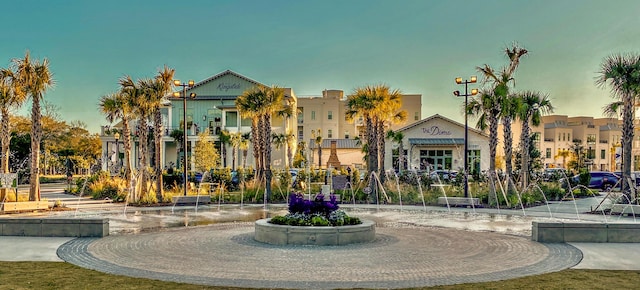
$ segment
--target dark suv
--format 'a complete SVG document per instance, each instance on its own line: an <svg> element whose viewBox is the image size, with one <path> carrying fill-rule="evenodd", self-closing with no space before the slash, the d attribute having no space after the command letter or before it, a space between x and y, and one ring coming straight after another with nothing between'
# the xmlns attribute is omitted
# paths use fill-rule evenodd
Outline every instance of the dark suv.
<svg viewBox="0 0 640 290"><path fill-rule="evenodd" d="M596 189L607 190L615 186L620 178L619 176L611 172L603 171L593 171L589 173L590 175L590 180L588 188ZM579 183L579 175L574 175L571 179L574 185Z"/></svg>

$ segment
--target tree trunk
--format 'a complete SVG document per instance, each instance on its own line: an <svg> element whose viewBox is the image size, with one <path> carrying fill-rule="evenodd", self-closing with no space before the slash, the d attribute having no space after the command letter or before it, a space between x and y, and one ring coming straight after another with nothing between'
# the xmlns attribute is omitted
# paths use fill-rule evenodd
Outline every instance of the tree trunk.
<svg viewBox="0 0 640 290"><path fill-rule="evenodd" d="M124 169L125 179L129 185L132 177L131 159L132 141L130 128L129 121L129 117L124 117L122 121L123 121L123 130L122 134L124 146Z"/></svg>
<svg viewBox="0 0 640 290"><path fill-rule="evenodd" d="M503 120L504 142L505 160L505 175L507 179L507 188L511 191L513 173L512 154L512 142L513 144L511 126L512 117L504 117Z"/></svg>
<svg viewBox="0 0 640 290"><path fill-rule="evenodd" d="M521 185L523 190L528 186L529 164L529 152L530 126L529 128L530 113L527 113L522 125L521 143L522 147L521 160Z"/></svg>
<svg viewBox="0 0 640 290"><path fill-rule="evenodd" d="M634 98L631 96L627 96L624 100L623 116L622 141L623 154L622 159L623 166L622 167L622 184L621 188L623 193L631 200L633 200L638 196L631 196L629 185L627 180L630 180L632 157L632 144L634 136L634 126L633 122L634 118Z"/></svg>
<svg viewBox="0 0 640 290"><path fill-rule="evenodd" d="M271 145L270 147L271 141L271 115L267 114L264 117L264 128L263 126L264 142L263 144L264 148L264 159L265 175L266 179L265 184L266 195L267 201L270 201L272 197L271 186L272 175L271 172Z"/></svg>
<svg viewBox="0 0 640 290"><path fill-rule="evenodd" d="M0 173L9 173L9 163L10 141L10 135L9 120L10 116L9 114L9 110L7 106L2 106L1 109L2 119L0 120L1 124L0 133L0 142L2 146L1 150L2 152L0 168Z"/></svg>
<svg viewBox="0 0 640 290"><path fill-rule="evenodd" d="M40 201L39 169L40 147L40 143L42 135L41 114L41 109L40 102L41 96L35 95L31 97L33 101L32 108L32 115L31 138L31 157L30 180L29 201Z"/></svg>
<svg viewBox="0 0 640 290"><path fill-rule="evenodd" d="M260 145L260 139L261 135L259 127L259 120L257 117L252 119L251 137L253 145L253 151L255 166L255 177L258 182L261 182L261 171L262 165L260 151L261 146Z"/></svg>
<svg viewBox="0 0 640 290"><path fill-rule="evenodd" d="M138 167L140 174L140 182L141 186L140 191L140 199L144 198L147 194L147 184L148 180L147 175L148 160L147 156L148 152L148 132L147 119L145 116L141 116L139 122L138 134L139 152L140 155Z"/></svg>
<svg viewBox="0 0 640 290"><path fill-rule="evenodd" d="M497 181L496 168L496 161L498 138L498 117L494 115L489 117L489 129L490 133L489 140L489 152L490 156L488 181L490 189L489 196L489 204L497 203L497 194L495 184L498 180Z"/></svg>
<svg viewBox="0 0 640 290"><path fill-rule="evenodd" d="M378 162L378 173L380 181L383 185L386 178L385 173L384 175L385 169L385 151L384 120L377 120L377 140Z"/></svg>
<svg viewBox="0 0 640 290"><path fill-rule="evenodd" d="M162 144L162 115L160 109L156 108L154 115L154 130L155 162L155 166L156 188L155 192L156 194L156 198L158 202L163 202L163 178L162 174L163 170L161 161L162 151L163 151Z"/></svg>

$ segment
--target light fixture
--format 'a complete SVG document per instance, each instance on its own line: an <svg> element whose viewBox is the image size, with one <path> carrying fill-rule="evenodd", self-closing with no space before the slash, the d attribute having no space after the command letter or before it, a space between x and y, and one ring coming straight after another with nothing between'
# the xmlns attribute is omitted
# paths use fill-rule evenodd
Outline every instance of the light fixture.
<svg viewBox="0 0 640 290"><path fill-rule="evenodd" d="M464 80L460 77L455 78L456 84L465 84L465 93L463 94L459 91L455 91L452 93L456 96L464 96L465 98L464 110L465 122L464 147L464 174L463 178L464 182L464 197L467 198L469 197L468 188L468 177L469 173L468 164L468 116L467 112L468 102L468 96L472 96L478 94L478 89L472 89L470 94L468 91L468 84L477 82L477 76L471 76L469 80Z"/></svg>
<svg viewBox="0 0 640 290"><path fill-rule="evenodd" d="M202 118L203 121L206 121L207 117L206 115L203 115Z"/></svg>
<svg viewBox="0 0 640 290"><path fill-rule="evenodd" d="M187 154L187 112L186 105L187 96L186 91L188 86L190 88L194 86L194 81L190 80L186 83L181 83L178 79L174 80L174 85L182 87L183 111L183 145L182 143L183 151L183 184L184 196L188 195L187 194L188 175ZM196 98L196 94L192 92L188 95L192 99ZM180 92L174 92L174 97L180 97Z"/></svg>

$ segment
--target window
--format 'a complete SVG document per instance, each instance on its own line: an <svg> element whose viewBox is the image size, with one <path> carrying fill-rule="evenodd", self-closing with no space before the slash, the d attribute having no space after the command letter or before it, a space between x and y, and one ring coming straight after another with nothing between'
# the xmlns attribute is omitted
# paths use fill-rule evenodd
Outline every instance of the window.
<svg viewBox="0 0 640 290"><path fill-rule="evenodd" d="M547 159L551 158L551 148L546 148L546 155L545 153Z"/></svg>
<svg viewBox="0 0 640 290"><path fill-rule="evenodd" d="M226 126L227 127L237 127L237 112L226 112L225 116Z"/></svg>
<svg viewBox="0 0 640 290"><path fill-rule="evenodd" d="M345 131L345 137L343 138L348 139L349 139L349 131Z"/></svg>
<svg viewBox="0 0 640 290"><path fill-rule="evenodd" d="M328 111L328 120L332 120L332 111Z"/></svg>
<svg viewBox="0 0 640 290"><path fill-rule="evenodd" d="M558 137L558 141L561 141L561 135L559 132Z"/></svg>
<svg viewBox="0 0 640 290"><path fill-rule="evenodd" d="M332 138L332 131L330 128L327 132L327 138L330 138L328 139Z"/></svg>
<svg viewBox="0 0 640 290"><path fill-rule="evenodd" d="M600 158L602 159L606 159L606 150L602 149L604 150L601 150Z"/></svg>
<svg viewBox="0 0 640 290"><path fill-rule="evenodd" d="M568 135L567 140L568 141L572 141L571 138L571 133L567 133L567 137Z"/></svg>
<svg viewBox="0 0 640 290"><path fill-rule="evenodd" d="M594 134L588 134L587 137L587 144L595 144L596 142L596 135Z"/></svg>
<svg viewBox="0 0 640 290"><path fill-rule="evenodd" d="M312 111L311 114L311 120L315 120L315 111Z"/></svg>
<svg viewBox="0 0 640 290"><path fill-rule="evenodd" d="M419 112L415 112L414 119L414 120L418 121L416 120L419 120Z"/></svg>

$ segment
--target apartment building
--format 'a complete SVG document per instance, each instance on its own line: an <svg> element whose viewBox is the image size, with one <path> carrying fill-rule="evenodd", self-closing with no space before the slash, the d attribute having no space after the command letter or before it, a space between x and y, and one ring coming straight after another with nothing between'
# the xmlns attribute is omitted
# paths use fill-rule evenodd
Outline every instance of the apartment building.
<svg viewBox="0 0 640 290"><path fill-rule="evenodd" d="M298 115L297 120L297 137L300 142L306 142L311 150L309 158L315 166L328 167L353 166L360 169L364 167L363 153L356 137L364 140L364 125L362 119L349 121L346 118L347 100L343 90L324 90L321 96L300 96L297 100ZM421 109L421 94L404 94L402 98L402 105L401 109L407 112L407 121L400 124L390 124L390 129L396 130L404 126L422 120ZM318 156L319 150L314 141L316 136L322 136L322 154Z"/></svg>
<svg viewBox="0 0 640 290"><path fill-rule="evenodd" d="M540 152L545 168L566 168L568 162L572 160L572 155L563 152L571 152L576 143L584 148L586 155L586 163L591 170L612 171L620 170L620 160L615 158L615 153L621 145L621 121L614 118L596 118L584 116L571 117L564 115L550 115L542 117L542 123L538 126L532 127L532 136L534 140L534 145ZM517 121L512 126L514 151L520 145L521 123ZM499 144L497 149L500 167L504 166L503 134L502 127L499 127ZM634 168L639 168L634 164Z"/></svg>
<svg viewBox="0 0 640 290"><path fill-rule="evenodd" d="M227 70L197 83L192 87L186 89L186 96L196 93L195 99L188 97L186 101L186 116L185 114L184 99L180 97L170 97L166 99L162 108L163 132L161 150L161 160L157 161L153 159L153 153L149 158L152 165L159 161L164 167L182 168L183 152L180 148L181 144L171 136L174 130L182 130L186 120L187 146L189 170L194 170L194 163L192 157L193 149L200 133L207 129L221 156L221 162L223 167L235 168L245 163L249 166L255 165L252 152L245 156L240 152L236 152L235 164L233 158L233 148L228 144L221 144L218 136L221 130L226 130L232 133L249 133L251 129L251 120L241 117L235 105L235 100L246 90L257 85L265 85L234 72ZM122 163L122 154L116 158L117 152L123 152L122 138L116 141L114 132L121 130L121 124L115 124L116 131L108 126L103 126L101 134L103 156L102 169L111 171L115 164ZM273 116L272 121L272 132L276 134L293 132L297 123L297 115L287 118ZM276 167L284 167L288 165L286 155L288 148L285 144L282 150L274 150L272 154L272 165ZM294 91L290 88L285 88L285 96L284 105L296 107L296 97ZM131 127L135 142L131 159L133 163L140 158L137 148L137 124L133 123ZM295 145L291 149L295 151ZM137 163L132 166L138 167Z"/></svg>

